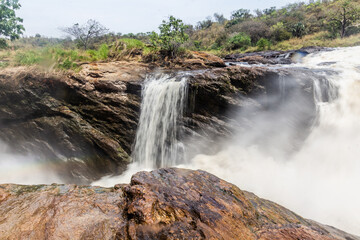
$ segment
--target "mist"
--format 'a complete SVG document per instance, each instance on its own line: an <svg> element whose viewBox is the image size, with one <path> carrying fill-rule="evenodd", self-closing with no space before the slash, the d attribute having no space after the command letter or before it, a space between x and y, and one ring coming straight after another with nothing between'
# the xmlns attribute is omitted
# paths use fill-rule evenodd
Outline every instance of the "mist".
<svg viewBox="0 0 360 240"><path fill-rule="evenodd" d="M360 162L357 158L360 154L360 97L357 93L360 89L360 73L355 61L360 52L360 47L349 49L340 49L335 52L324 52L304 59L303 67L321 68L317 65L328 60L338 62L330 67L340 72L339 76L330 77L331 81L339 86L339 94L338 98L328 103L318 102L319 117L310 134L299 149L288 155L289 146L296 138L291 121L286 121L279 125L275 122L288 119L289 109L301 108L301 104L289 101L286 107L276 111L270 118L266 113L256 117L256 125L259 129L250 129L245 133L240 134L226 144L226 148L214 156L199 155L194 158L189 165L182 166L194 169L202 169L212 173L235 184L242 189L253 192L258 195L276 202L296 212L305 217L334 226L355 234L360 234L360 205L360 192L358 188L360 184ZM269 142L259 141L262 137L271 138Z"/></svg>
<svg viewBox="0 0 360 240"><path fill-rule="evenodd" d="M62 181L57 175L54 171L52 171L48 161L46 162L39 158L34 156L28 155L24 155L12 153L8 145L0 141L0 184L4 184L8 183L15 184L42 184L61 183Z"/></svg>
<svg viewBox="0 0 360 240"><path fill-rule="evenodd" d="M217 144L225 147L215 155L197 155L186 164L181 164L176 167L205 170L236 185L241 189L252 192L261 197L274 201L307 218L333 226L355 234L360 234L360 204L360 192L357 188L360 184L360 162L357 158L360 154L360 97L357 93L360 89L360 68L356 64L360 51L360 47L356 47L309 55L303 59L303 63L291 67L322 69L321 63L328 62L337 62L328 68L340 74L325 76L329 83L326 97L319 87L319 82L314 78L313 97L316 104L316 117L310 122L310 126L303 126L302 121L314 111L307 106L307 102L296 94L282 102L281 106L274 107L283 96L275 96L257 101L266 101L273 108L254 114L253 109L247 109L237 114L239 118L246 117L253 124L245 131L241 131L233 138ZM111 186L117 183L129 182L132 174L142 170L147 170L137 162L130 165L125 173L116 177L106 177L92 184L94 185ZM283 79L289 84L295 79Z"/></svg>

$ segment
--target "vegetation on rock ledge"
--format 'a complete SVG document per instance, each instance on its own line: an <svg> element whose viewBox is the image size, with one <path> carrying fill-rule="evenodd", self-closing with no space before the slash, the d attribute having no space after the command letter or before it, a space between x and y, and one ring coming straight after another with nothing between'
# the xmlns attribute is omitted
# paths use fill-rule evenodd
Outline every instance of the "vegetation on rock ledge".
<svg viewBox="0 0 360 240"><path fill-rule="evenodd" d="M0 46L5 49L0 51L0 67L24 65L36 65L50 69L77 70L82 63L89 62L123 60L150 62L160 62L183 61L193 56L192 51L203 51L222 56L232 53L237 53L270 50L288 50L311 46L334 47L342 47L360 45L360 0L321 0L289 4L282 8L278 9L274 7L262 10L255 10L254 13L246 9L239 9L234 11L228 20L223 14L215 13L213 17L209 17L202 21L198 22L196 26L186 24L180 19L171 16L159 26L159 32L121 34L109 32L107 28L94 20L90 20L84 25L75 24L61 29L72 36L64 39L42 37L39 33L32 37L19 38L24 29L21 23L22 19L16 17L15 11L21 7L16 0L0 2L2 17L0 21L0 34L6 38L1 39Z"/></svg>

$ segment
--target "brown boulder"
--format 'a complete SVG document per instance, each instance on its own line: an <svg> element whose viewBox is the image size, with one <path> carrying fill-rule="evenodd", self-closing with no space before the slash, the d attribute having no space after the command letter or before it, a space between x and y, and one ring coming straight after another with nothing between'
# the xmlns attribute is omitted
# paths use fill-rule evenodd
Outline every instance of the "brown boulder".
<svg viewBox="0 0 360 240"><path fill-rule="evenodd" d="M272 202L257 197L253 194L241 190L235 186L205 172L171 168L158 170L150 172L141 172L134 175L129 185L118 185L113 188L90 187L70 185L30 186L8 185L0 185L0 239L150 239L285 239L356 240L360 238L303 218L284 208Z"/></svg>

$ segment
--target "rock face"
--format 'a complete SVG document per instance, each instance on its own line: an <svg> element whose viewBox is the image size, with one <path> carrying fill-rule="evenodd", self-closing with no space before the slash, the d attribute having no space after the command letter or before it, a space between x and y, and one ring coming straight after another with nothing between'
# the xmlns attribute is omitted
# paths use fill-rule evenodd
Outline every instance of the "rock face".
<svg viewBox="0 0 360 240"><path fill-rule="evenodd" d="M172 168L138 173L133 176L130 184L122 184L109 189L97 187L84 187L73 185L26 186L12 185L0 185L0 233L1 239L17 240L26 239L133 239L258 239L264 240L283 239L329 240L331 239L356 240L360 238L303 218L288 210L272 202L259 198L251 193L242 191L237 187L203 171L196 171Z"/></svg>
<svg viewBox="0 0 360 240"><path fill-rule="evenodd" d="M142 84L147 74L156 71L170 71L163 69L152 69L150 65L132 62L85 64L80 72L65 75L44 73L24 68L4 69L0 74L0 139L12 146L18 152L37 155L49 161L65 182L87 184L107 174L119 174L124 170L129 162L137 127L140 109ZM211 143L216 143L219 138L228 138L239 130L255 126L250 119L239 118L235 113L250 110L251 114L268 109L276 109L289 102L297 102L303 106L296 112L286 115L299 128L303 139L316 116L316 106L314 100L314 78L318 79L322 88L326 89L326 80L322 75L303 69L273 69L256 67L252 68L236 66L223 67L220 59L199 53L195 53L205 67L214 66L208 69L191 71L189 79L189 95L186 112L183 120L182 139L189 147L189 156L200 151L204 153L216 152L217 147L209 147ZM203 148L198 143L194 149L193 141L203 144ZM327 97L326 90L322 97Z"/></svg>
<svg viewBox="0 0 360 240"><path fill-rule="evenodd" d="M59 75L40 73L27 69L18 68L3 71L0 75L0 138L11 146L15 146L15 150L25 153L30 153L50 160L54 163L61 162L59 169L65 179L72 178L71 182L87 182L98 178L107 173L123 169L129 161L129 156L137 125L140 106L141 82L149 70L148 66L134 63L119 62L117 63L87 65L79 74L65 75Z"/></svg>
<svg viewBox="0 0 360 240"><path fill-rule="evenodd" d="M328 51L332 49L321 47L305 47L298 50L280 51L271 51L255 52L240 54L231 54L224 57L227 62L243 62L251 64L271 64L269 65L278 64L289 64L298 62L302 57L307 55L313 53L321 51Z"/></svg>
<svg viewBox="0 0 360 240"><path fill-rule="evenodd" d="M245 132L248 128L257 128L256 116L265 113L267 118L279 119L278 113L281 112L281 118L298 130L292 138L298 138L299 142L294 145L298 145L306 138L309 129L315 122L317 114L315 82L321 91L320 101L329 101L335 95L326 78L323 69L316 72L306 69L284 68L273 68L253 67L231 66L226 68L218 68L193 74L189 81L189 90L188 109L185 119L185 134L190 142L203 143L204 147L199 149L199 144L195 145L201 153L215 153L219 148L219 138L227 138L235 134ZM278 133L278 129L283 128L281 121L276 120L279 124L274 126L273 137ZM192 143L188 145L189 151L197 153L195 149L191 150ZM325 74L336 74L327 70ZM267 141L264 133L263 139ZM239 116L239 113L247 113Z"/></svg>

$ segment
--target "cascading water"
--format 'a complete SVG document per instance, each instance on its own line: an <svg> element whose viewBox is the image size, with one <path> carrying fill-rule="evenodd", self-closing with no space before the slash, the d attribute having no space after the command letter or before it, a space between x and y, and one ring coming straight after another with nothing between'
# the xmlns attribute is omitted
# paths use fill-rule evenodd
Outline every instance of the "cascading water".
<svg viewBox="0 0 360 240"><path fill-rule="evenodd" d="M187 90L186 76L179 77L175 77L165 74L148 77L145 81L143 92L141 108L141 113L135 143L133 154L133 160L144 168L168 167L173 166L181 162L182 155L181 150L183 145L178 141L179 119L183 113Z"/></svg>
<svg viewBox="0 0 360 240"><path fill-rule="evenodd" d="M297 68L309 68L317 71L324 68L323 62L336 62L328 68L339 73L335 75L327 74L325 70L326 81L320 81L314 77L312 90L318 113L316 123L312 126L310 134L300 148L289 155L284 153L288 150L289 141L294 134L294 126L291 122L286 126L285 116L289 113L289 109L300 109L304 107L301 102L293 101L281 101L288 106L269 113L259 113L255 120L254 128L240 134L226 143L227 147L214 156L198 155L187 164L176 166L194 169L203 169L231 182L242 188L253 192L262 197L270 199L299 213L303 216L337 227L356 234L360 234L360 192L357 188L360 184L360 144L360 66L357 62L360 51L360 47L337 50L310 55L303 59L303 63L293 66ZM108 186L121 182L128 182L132 174L140 170L149 170L162 165L173 166L177 161L164 162L164 157L177 155L157 148L165 144L172 134L165 131L174 131L175 124L165 125L171 128L161 127L165 119L175 119L164 116L173 116L168 112L169 106L180 106L178 102L186 90L175 90L167 86L165 80L158 82L147 82L149 100L144 101L147 93L144 93L143 109L149 108L142 112L141 121L138 134L137 145L134 155L135 159L144 166L133 164L122 176L103 179L93 184ZM281 100L285 97L285 88L287 79L283 78L280 83ZM166 87L171 93L179 96L166 96L167 101L171 101L166 104L163 91ZM260 141L264 137L271 139L271 141ZM160 159L155 166L154 159ZM160 131L156 133L149 130Z"/></svg>
<svg viewBox="0 0 360 240"><path fill-rule="evenodd" d="M184 151L183 144L178 140L179 136L179 131L181 127L181 120L187 96L187 78L186 74L182 75L180 73L174 76L167 74L157 74L148 76L144 83L142 94L141 112L135 142L135 146L132 155L133 163L128 166L128 170L124 172L121 176L106 176L91 185L113 186L115 182L128 182L132 175L138 171L149 170L162 167L169 167L183 163Z"/></svg>
<svg viewBox="0 0 360 240"><path fill-rule="evenodd" d="M335 71L339 75L326 75L328 82L322 83L314 79L313 89L318 111L318 118L309 136L298 151L287 157L274 156L264 151L262 146L253 141L256 131L251 129L246 133L238 136L230 141L227 148L214 156L199 155L195 157L189 165L183 167L206 170L235 184L241 188L254 192L258 195L276 202L293 210L301 215L342 229L355 234L360 234L360 192L357 188L360 184L360 136L360 64L358 60L360 53L360 47L354 47L319 53L305 57L302 64L296 66L315 70L324 68L322 62L335 62L328 68ZM273 128L275 122L286 113L279 111L273 119L264 118L257 122L258 127ZM283 149L290 139L283 139L275 138L266 148ZM327 88L325 94L320 85L325 84ZM299 108L303 106L294 104L288 107ZM287 131L285 127L277 131ZM321 100L331 100L325 103Z"/></svg>

